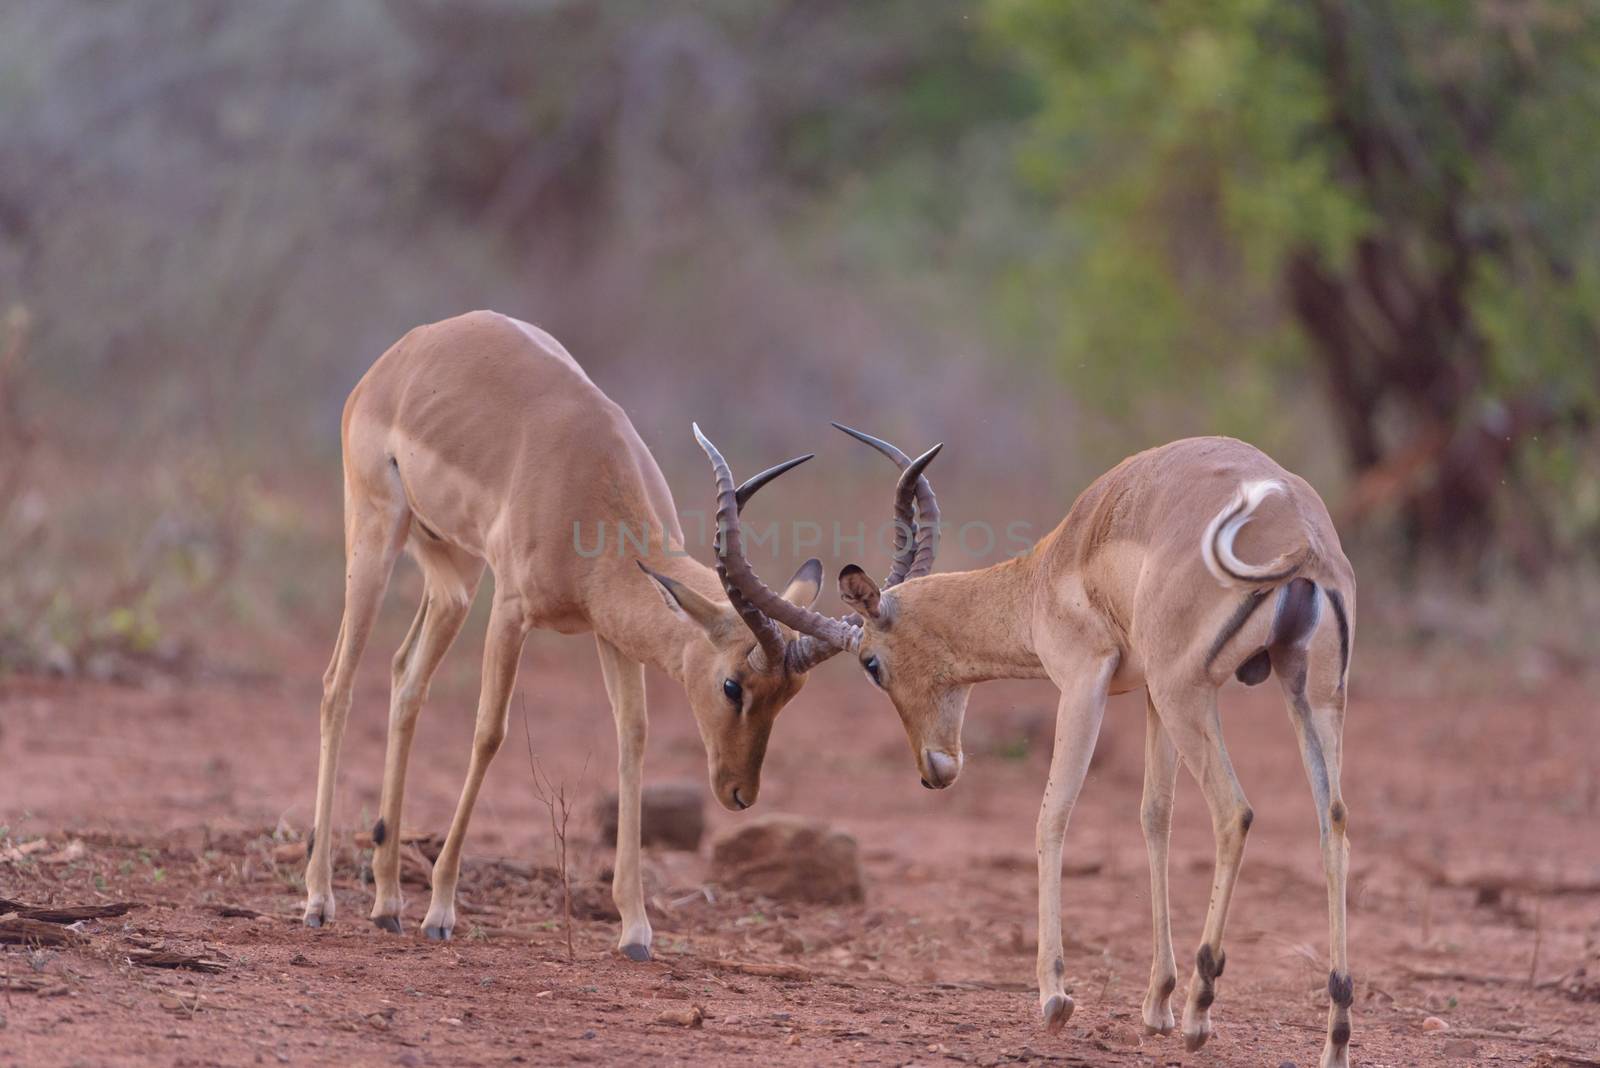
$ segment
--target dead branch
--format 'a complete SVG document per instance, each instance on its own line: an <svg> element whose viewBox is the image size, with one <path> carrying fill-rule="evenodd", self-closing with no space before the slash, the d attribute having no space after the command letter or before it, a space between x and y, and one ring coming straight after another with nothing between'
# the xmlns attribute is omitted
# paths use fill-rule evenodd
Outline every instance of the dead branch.
<svg viewBox="0 0 1600 1068"><path fill-rule="evenodd" d="M1465 876L1453 875L1440 864L1418 857L1406 856L1404 861L1425 875L1432 885L1453 889L1466 889L1475 891L1481 904L1495 904L1506 891L1543 896L1559 896L1600 894L1600 880L1547 878L1530 875L1506 873L1481 873Z"/></svg>
<svg viewBox="0 0 1600 1068"><path fill-rule="evenodd" d="M144 966L171 969L186 969L211 973L218 973L226 970L227 962L202 956L170 950L144 949L131 949L125 954L132 963Z"/></svg>
<svg viewBox="0 0 1600 1068"><path fill-rule="evenodd" d="M718 970L732 971L753 976L770 978L809 981L814 978L814 972L796 965L760 962L722 961L706 961L709 966Z"/></svg>
<svg viewBox="0 0 1600 1068"><path fill-rule="evenodd" d="M5 944L70 946L84 943L87 939L77 932L65 927L40 920L23 917L14 913L0 914L0 942Z"/></svg>
<svg viewBox="0 0 1600 1068"><path fill-rule="evenodd" d="M89 919L97 919L121 916L139 905L134 902L117 902L105 905L92 905L59 907L34 907L0 897L0 913L11 913L23 919L66 925Z"/></svg>

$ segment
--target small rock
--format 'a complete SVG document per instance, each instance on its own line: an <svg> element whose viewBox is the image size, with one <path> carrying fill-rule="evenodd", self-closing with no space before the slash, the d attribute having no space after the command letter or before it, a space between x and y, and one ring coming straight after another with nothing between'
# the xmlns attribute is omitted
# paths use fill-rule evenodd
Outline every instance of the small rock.
<svg viewBox="0 0 1600 1068"><path fill-rule="evenodd" d="M864 879L855 838L819 822L778 814L752 819L717 837L712 846L713 879L719 883L782 900L795 900L818 904L860 902L864 897Z"/></svg>
<svg viewBox="0 0 1600 1068"><path fill-rule="evenodd" d="M784 1045L789 1046L800 1046L800 1036L797 1034L790 1034L784 1041Z"/></svg>
<svg viewBox="0 0 1600 1068"><path fill-rule="evenodd" d="M1446 1057L1457 1058L1475 1058L1478 1053L1478 1047L1476 1043L1470 1040L1462 1038L1447 1040L1443 1046L1442 1051Z"/></svg>
<svg viewBox="0 0 1600 1068"><path fill-rule="evenodd" d="M535 998L545 999L553 997L553 992L549 990L544 990L536 993Z"/></svg>
<svg viewBox="0 0 1600 1068"><path fill-rule="evenodd" d="M582 1033L581 1038L587 1040L591 1040L596 1038L596 1032L591 1029Z"/></svg>
<svg viewBox="0 0 1600 1068"><path fill-rule="evenodd" d="M641 791L641 840L643 844L693 852L697 851L705 829L704 800L706 788L699 782L668 782L646 784ZM596 813L604 842L616 846L618 796L609 793L597 803Z"/></svg>
<svg viewBox="0 0 1600 1068"><path fill-rule="evenodd" d="M1422 1022L1422 1029L1426 1032L1442 1032L1448 1030L1450 1026L1448 1023L1436 1016L1429 1016Z"/></svg>
<svg viewBox="0 0 1600 1068"><path fill-rule="evenodd" d="M698 1006L691 1006L684 1009L665 1009L657 1015L655 1022L665 1024L693 1029L698 1029L702 1028L705 1017L702 1009Z"/></svg>

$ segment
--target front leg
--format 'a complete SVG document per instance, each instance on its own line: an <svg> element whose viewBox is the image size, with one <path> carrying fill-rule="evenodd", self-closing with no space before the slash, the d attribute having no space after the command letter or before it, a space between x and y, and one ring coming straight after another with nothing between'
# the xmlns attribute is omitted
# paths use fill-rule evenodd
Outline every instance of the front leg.
<svg viewBox="0 0 1600 1068"><path fill-rule="evenodd" d="M1072 1014L1075 1004L1066 991L1061 916L1061 879L1063 838L1070 814L1084 780L1103 717L1105 702L1116 659L1111 657L1068 672L1050 674L1064 683L1058 714L1050 771L1036 829L1039 890L1039 907L1037 974L1042 1022L1051 1033L1060 1031Z"/></svg>
<svg viewBox="0 0 1600 1068"><path fill-rule="evenodd" d="M618 737L618 809L617 842L612 891L623 925L618 948L630 961L649 961L653 934L645 908L641 867L641 800L644 751L647 738L647 710L643 666L627 658L603 638L597 638L603 675L615 718Z"/></svg>

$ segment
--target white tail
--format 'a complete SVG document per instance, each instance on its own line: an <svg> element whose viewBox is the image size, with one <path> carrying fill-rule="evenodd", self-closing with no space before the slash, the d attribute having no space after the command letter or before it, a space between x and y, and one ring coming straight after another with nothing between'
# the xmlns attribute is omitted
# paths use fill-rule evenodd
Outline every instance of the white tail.
<svg viewBox="0 0 1600 1068"><path fill-rule="evenodd" d="M1207 568L1223 586L1281 581L1291 575L1298 565L1298 552L1289 552L1263 565L1248 565L1235 555L1233 546L1238 533L1253 517L1255 510L1269 494L1285 492L1283 484L1274 478L1242 483L1234 497L1212 520L1203 533L1201 541L1201 553Z"/></svg>

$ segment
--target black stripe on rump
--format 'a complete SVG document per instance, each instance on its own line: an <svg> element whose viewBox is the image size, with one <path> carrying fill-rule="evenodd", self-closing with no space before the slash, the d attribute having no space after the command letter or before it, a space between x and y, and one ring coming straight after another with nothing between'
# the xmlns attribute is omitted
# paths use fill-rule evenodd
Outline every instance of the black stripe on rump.
<svg viewBox="0 0 1600 1068"><path fill-rule="evenodd" d="M1228 643L1244 626L1270 593L1270 589L1252 590L1235 610L1212 644L1205 662L1205 668L1209 671L1214 661Z"/></svg>
<svg viewBox="0 0 1600 1068"><path fill-rule="evenodd" d="M1342 595L1336 590L1329 588L1324 589L1333 608L1339 633L1341 661L1341 680L1348 670L1350 646L1350 637L1348 620Z"/></svg>

